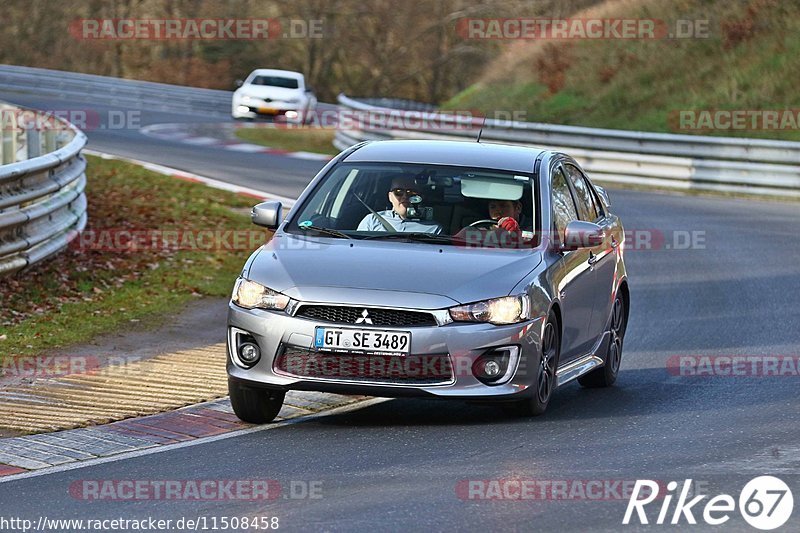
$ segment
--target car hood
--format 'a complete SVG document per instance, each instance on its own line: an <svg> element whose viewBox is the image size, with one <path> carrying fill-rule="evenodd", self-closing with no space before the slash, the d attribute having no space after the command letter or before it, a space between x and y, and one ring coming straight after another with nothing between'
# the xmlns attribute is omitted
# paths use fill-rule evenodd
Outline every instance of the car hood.
<svg viewBox="0 0 800 533"><path fill-rule="evenodd" d="M299 300L378 305L382 295L383 305L435 309L507 295L529 273L542 261L539 251L469 249L453 246L438 246L432 244L319 238L279 233L257 253L246 274L248 278Z"/></svg>
<svg viewBox="0 0 800 533"><path fill-rule="evenodd" d="M240 94L258 98L269 98L275 100L286 100L296 98L300 98L304 93L299 89L291 89L279 87L254 85L242 86Z"/></svg>

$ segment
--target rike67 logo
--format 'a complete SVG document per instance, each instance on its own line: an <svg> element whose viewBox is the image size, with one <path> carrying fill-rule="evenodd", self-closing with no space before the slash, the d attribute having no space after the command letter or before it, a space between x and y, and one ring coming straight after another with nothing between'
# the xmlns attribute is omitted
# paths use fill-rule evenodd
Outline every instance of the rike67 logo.
<svg viewBox="0 0 800 533"><path fill-rule="evenodd" d="M673 480L666 485L666 494L659 493L664 484L649 480L637 480L623 519L623 524L628 525L635 516L639 523L647 526L653 518L652 511L649 517L645 509L649 504L659 501L650 511L659 509L654 524L698 524L696 514L708 525L716 526L724 524L730 520L737 508L745 521L753 527L762 530L773 530L786 524L792 515L793 507L793 495L788 485L778 478L770 476L760 476L748 482L739 494L738 501L728 494L717 495L704 502L709 495L690 495L692 488L692 479L686 479L679 491L679 484ZM677 500L673 509L672 503L676 495Z"/></svg>

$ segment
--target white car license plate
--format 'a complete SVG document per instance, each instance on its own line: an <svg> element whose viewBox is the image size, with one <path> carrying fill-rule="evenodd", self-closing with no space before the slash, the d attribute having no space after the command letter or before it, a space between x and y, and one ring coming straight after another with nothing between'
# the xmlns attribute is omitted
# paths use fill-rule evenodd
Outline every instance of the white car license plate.
<svg viewBox="0 0 800 533"><path fill-rule="evenodd" d="M314 345L317 350L341 352L373 354L387 354L406 355L410 352L411 332L405 332L374 330L367 330L342 328L317 327L315 331L315 341Z"/></svg>

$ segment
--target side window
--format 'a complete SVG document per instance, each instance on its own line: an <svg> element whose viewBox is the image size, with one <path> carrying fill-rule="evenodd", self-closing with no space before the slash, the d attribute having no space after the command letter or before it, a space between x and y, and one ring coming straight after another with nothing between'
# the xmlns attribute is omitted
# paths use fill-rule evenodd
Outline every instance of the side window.
<svg viewBox="0 0 800 533"><path fill-rule="evenodd" d="M560 167L557 167L553 173L552 178L551 202L555 228L560 243L564 241L564 236L566 228L569 222L579 219L576 211L575 204L571 195L566 178Z"/></svg>
<svg viewBox="0 0 800 533"><path fill-rule="evenodd" d="M582 220L592 222L596 220L600 215L594 196L587 183L585 178L579 170L574 165L565 165L576 193L578 204L578 208Z"/></svg>

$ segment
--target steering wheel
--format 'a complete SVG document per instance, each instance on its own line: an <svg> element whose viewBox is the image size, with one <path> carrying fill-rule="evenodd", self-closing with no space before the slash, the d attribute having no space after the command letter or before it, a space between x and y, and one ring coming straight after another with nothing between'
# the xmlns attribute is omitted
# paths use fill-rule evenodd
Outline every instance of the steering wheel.
<svg viewBox="0 0 800 533"><path fill-rule="evenodd" d="M493 219L482 219L469 224L468 228L469 227L490 226L496 226L498 221L497 221Z"/></svg>

